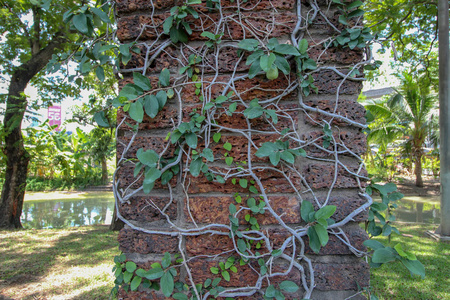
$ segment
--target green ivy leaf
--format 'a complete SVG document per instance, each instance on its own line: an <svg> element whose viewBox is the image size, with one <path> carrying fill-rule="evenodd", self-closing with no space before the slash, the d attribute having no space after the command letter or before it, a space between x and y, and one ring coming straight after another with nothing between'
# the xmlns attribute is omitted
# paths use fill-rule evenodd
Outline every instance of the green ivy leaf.
<svg viewBox="0 0 450 300"><path fill-rule="evenodd" d="M173 298L177 300L187 300L190 298L186 297L188 296L182 293L176 293L172 295L172 299Z"/></svg>
<svg viewBox="0 0 450 300"><path fill-rule="evenodd" d="M311 59L308 59L303 62L303 67L302 65L303 70L313 70L317 69L317 65L315 61Z"/></svg>
<svg viewBox="0 0 450 300"><path fill-rule="evenodd" d="M416 256L412 253L408 251L404 251L401 244L397 244L394 248L400 256L408 259L409 260L417 260Z"/></svg>
<svg viewBox="0 0 450 300"><path fill-rule="evenodd" d="M385 247L383 244L378 241L370 239L363 242L363 243L365 246L374 250L380 249Z"/></svg>
<svg viewBox="0 0 450 300"><path fill-rule="evenodd" d="M241 253L245 253L246 252L247 246L246 242L242 239L238 239L237 244L238 249Z"/></svg>
<svg viewBox="0 0 450 300"><path fill-rule="evenodd" d="M225 150L230 151L231 151L232 147L231 143L227 142L226 142L223 147Z"/></svg>
<svg viewBox="0 0 450 300"><path fill-rule="evenodd" d="M319 209L315 214L315 218L316 220L323 219L327 219L331 217L334 213L336 210L336 206L332 205L328 205Z"/></svg>
<svg viewBox="0 0 450 300"><path fill-rule="evenodd" d="M250 79L254 78L254 77L259 74L262 70L260 66L260 63L257 62L259 61L255 61L251 66L249 70L248 77Z"/></svg>
<svg viewBox="0 0 450 300"><path fill-rule="evenodd" d="M241 49L243 49L249 51L255 51L259 45L259 43L257 40L253 39L246 39L242 40L238 43L238 47Z"/></svg>
<svg viewBox="0 0 450 300"><path fill-rule="evenodd" d="M151 168L145 173L145 177L144 181L146 184L150 184L155 182L155 181L161 177L161 171L158 169L154 167L152 168Z"/></svg>
<svg viewBox="0 0 450 300"><path fill-rule="evenodd" d="M291 281L284 281L279 284L280 289L285 291L289 293L293 293L298 291L299 287L297 284Z"/></svg>
<svg viewBox="0 0 450 300"><path fill-rule="evenodd" d="M125 271L123 274L123 279L125 283L129 283L130 282L133 275L133 273L131 272Z"/></svg>
<svg viewBox="0 0 450 300"><path fill-rule="evenodd" d="M248 56L246 63L246 65L250 65L254 63L259 65L259 60L262 55L264 55L264 51L262 50L258 50Z"/></svg>
<svg viewBox="0 0 450 300"><path fill-rule="evenodd" d="M143 278L139 276L135 276L131 282L130 287L132 291L136 291L140 284L141 284L142 279Z"/></svg>
<svg viewBox="0 0 450 300"><path fill-rule="evenodd" d="M231 165L233 162L233 157L227 157L226 156L225 161L228 166L232 166Z"/></svg>
<svg viewBox="0 0 450 300"><path fill-rule="evenodd" d="M197 177L199 176L203 163L201 158L197 158L191 162L190 169L190 173L193 175L191 176Z"/></svg>
<svg viewBox="0 0 450 300"><path fill-rule="evenodd" d="M276 294L276 290L274 285L269 285L267 288L264 296L268 298L274 298Z"/></svg>
<svg viewBox="0 0 450 300"><path fill-rule="evenodd" d="M191 132L185 136L186 143L189 144L187 145L193 149L196 149L197 147L198 142L198 138L196 134Z"/></svg>
<svg viewBox="0 0 450 300"><path fill-rule="evenodd" d="M143 105L140 101L136 101L132 103L131 103L130 107L129 112L130 117L137 122L140 123L143 121L144 114L144 110Z"/></svg>
<svg viewBox="0 0 450 300"><path fill-rule="evenodd" d="M274 53L270 53L269 55L265 55L261 56L260 61L260 66L263 71L268 72L272 67L276 59L276 57Z"/></svg>
<svg viewBox="0 0 450 300"><path fill-rule="evenodd" d="M274 152L279 150L276 144L270 142L266 142L256 151L255 155L258 157L266 157L273 153Z"/></svg>
<svg viewBox="0 0 450 300"><path fill-rule="evenodd" d="M242 188L247 188L248 184L248 183L247 179L241 179L240 178L239 183Z"/></svg>
<svg viewBox="0 0 450 300"><path fill-rule="evenodd" d="M355 10L350 13L349 12L348 18L352 18L357 17L364 15L365 11L364 13L364 10L360 9L357 9Z"/></svg>
<svg viewBox="0 0 450 300"><path fill-rule="evenodd" d="M277 166L280 160L281 156L279 151L275 151L277 152L272 152L269 156L270 162L273 164L271 165Z"/></svg>
<svg viewBox="0 0 450 300"><path fill-rule="evenodd" d="M310 223L314 221L314 218L310 218L311 214L312 213L314 212L314 208L311 202L304 200L301 204L301 216L304 221L308 223Z"/></svg>
<svg viewBox="0 0 450 300"><path fill-rule="evenodd" d="M163 293L165 297L170 297L174 289L174 282L172 274L170 272L166 272L161 278L160 282L160 286Z"/></svg>
<svg viewBox="0 0 450 300"><path fill-rule="evenodd" d="M249 190L251 193L258 194L258 191L256 187L255 186L251 186L250 185Z"/></svg>
<svg viewBox="0 0 450 300"><path fill-rule="evenodd" d="M218 143L220 141L221 137L221 133L217 132L213 135L213 138L214 142Z"/></svg>
<svg viewBox="0 0 450 300"><path fill-rule="evenodd" d="M128 261L125 266L127 271L131 273L133 273L136 269L137 267L135 263L131 261Z"/></svg>
<svg viewBox="0 0 450 300"><path fill-rule="evenodd" d="M412 273L410 274L415 274L421 276L423 279L425 276L425 269L423 265L420 261L416 260L408 260L403 258L401 261L406 268Z"/></svg>
<svg viewBox="0 0 450 300"><path fill-rule="evenodd" d="M327 228L320 224L317 224L313 226L313 227L319 239L321 246L325 246L328 242L329 238L328 233L326 229Z"/></svg>
<svg viewBox="0 0 450 300"><path fill-rule="evenodd" d="M377 263L385 263L393 261L395 261L396 257L394 253L390 250L387 248L380 248L376 250L375 250L372 257L372 262Z"/></svg>
<svg viewBox="0 0 450 300"><path fill-rule="evenodd" d="M237 211L237 209L235 205L231 203L229 206L229 211L231 215L234 215Z"/></svg>
<svg viewBox="0 0 450 300"><path fill-rule="evenodd" d="M221 279L222 278L215 278L212 283L212 287L215 287L220 283ZM218 275L218 272L217 273Z"/></svg>
<svg viewBox="0 0 450 300"><path fill-rule="evenodd" d="M155 267L151 269L150 269L145 276L148 280L153 280L161 278L164 274L164 272L162 268L160 267Z"/></svg>
<svg viewBox="0 0 450 300"><path fill-rule="evenodd" d="M302 39L299 43L299 50L300 54L306 54L307 51L309 46L308 41L306 39Z"/></svg>
<svg viewBox="0 0 450 300"><path fill-rule="evenodd" d="M347 19L344 15L340 15L339 18L339 22L344 25L349 25Z"/></svg>
<svg viewBox="0 0 450 300"><path fill-rule="evenodd" d="M250 107L243 111L244 116L245 116L249 119L253 119L262 116L262 115L264 111L262 107Z"/></svg>
<svg viewBox="0 0 450 300"><path fill-rule="evenodd" d="M171 263L171 257L169 253L167 252L165 252L164 256L161 262L162 267L165 269L169 267Z"/></svg>
<svg viewBox="0 0 450 300"><path fill-rule="evenodd" d="M137 157L142 164L152 167L156 166L156 164L159 159L159 155L153 150L149 150L145 151L144 152L142 148L137 150Z"/></svg>
<svg viewBox="0 0 450 300"><path fill-rule="evenodd" d="M284 55L288 55L299 56L300 54L298 50L293 46L288 44L280 44L276 46L275 46L273 50L275 52Z"/></svg>
<svg viewBox="0 0 450 300"><path fill-rule="evenodd" d="M294 164L295 160L295 157L288 151L285 151L281 152L281 159L282 159L288 163L293 164Z"/></svg>
<svg viewBox="0 0 450 300"><path fill-rule="evenodd" d="M221 273L222 277L227 281L230 281L230 275L228 271L224 271L222 272Z"/></svg>
<svg viewBox="0 0 450 300"><path fill-rule="evenodd" d="M307 233L307 234L309 238L309 245L312 250L316 253L319 253L321 247L321 243L316 231L313 227L309 227Z"/></svg>
<svg viewBox="0 0 450 300"><path fill-rule="evenodd" d="M214 154L212 150L208 148L205 148L202 153L203 157L205 157L209 162L213 162L214 160Z"/></svg>
<svg viewBox="0 0 450 300"><path fill-rule="evenodd" d="M169 16L164 22L163 26L163 30L165 34L169 34L172 26L173 26L173 22L174 18L173 16Z"/></svg>
<svg viewBox="0 0 450 300"><path fill-rule="evenodd" d="M166 92L164 91L159 91L156 96L159 105L158 109L160 112L165 105L167 101L168 97Z"/></svg>
<svg viewBox="0 0 450 300"><path fill-rule="evenodd" d="M107 23L111 23L111 22L108 16L105 12L98 8L94 7L93 7L89 9L103 21L103 22Z"/></svg>
<svg viewBox="0 0 450 300"><path fill-rule="evenodd" d="M159 75L159 80L160 84L164 87L166 87L170 85L170 71L166 68L162 70L160 76Z"/></svg>
<svg viewBox="0 0 450 300"><path fill-rule="evenodd" d="M371 187L379 191L381 195L385 195L386 196L390 193L397 191L397 186L393 183L389 183L382 185L378 184L374 184L370 185L373 186Z"/></svg>
<svg viewBox="0 0 450 300"><path fill-rule="evenodd" d="M149 91L151 88L151 84L149 79L145 76L140 73L136 72L133 73L133 78L134 84L141 88L141 89L145 91Z"/></svg>
<svg viewBox="0 0 450 300"><path fill-rule="evenodd" d="M237 103L236 102L232 102L234 103L230 104L228 109L231 113L235 112L237 107Z"/></svg>
<svg viewBox="0 0 450 300"><path fill-rule="evenodd" d="M157 98L153 95L146 95L144 98L144 108L147 115L152 118L155 118L159 111L159 103Z"/></svg>
<svg viewBox="0 0 450 300"><path fill-rule="evenodd" d="M285 75L288 75L290 72L290 66L288 62L284 57L280 56L277 55L275 62L276 67L282 71Z"/></svg>

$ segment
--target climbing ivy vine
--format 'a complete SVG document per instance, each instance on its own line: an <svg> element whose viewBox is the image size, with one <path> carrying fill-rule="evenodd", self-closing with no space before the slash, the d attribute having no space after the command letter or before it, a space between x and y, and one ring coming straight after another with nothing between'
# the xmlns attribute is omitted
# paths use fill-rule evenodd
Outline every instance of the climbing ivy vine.
<svg viewBox="0 0 450 300"><path fill-rule="evenodd" d="M133 291L143 288L159 290L167 297L178 299L207 299L211 296L229 299L262 293L265 299L285 299L285 295L302 290L304 299L309 299L315 287L313 262L306 252L307 247L318 254L333 235L358 257L366 257L374 268L395 260L402 262L413 274L424 275L423 267L413 254L402 249L401 245L387 247L371 239L363 243L374 252L353 246L342 228L360 214L368 211L367 230L371 236L388 235L398 231L390 224L395 203L402 195L391 185L365 185L368 180L360 157L349 148L339 136L334 120L365 131L367 124L337 112L343 85L348 82L361 82L360 69L378 64L371 55L370 46L376 38L362 23L362 1L331 0L325 10L314 1L298 1L292 33L289 37L273 38L273 28L281 25L271 18L264 30L250 26L245 14L258 6L241 0L233 1L226 14L219 0L187 0L180 6L172 7L166 19L158 23L153 6L151 23L142 27L141 34L148 30L156 34L155 42L149 44L140 41L140 35L131 43L118 46L102 44L85 52L101 53L114 50L117 54L117 65L125 76L134 82L123 86L113 105L126 114L119 126L128 126L132 136L119 155L114 184L114 192L117 205L128 203L132 197L140 193L149 194L159 183L168 188L171 198L162 209L150 199L147 207L156 211L167 220L170 230L156 230L140 227L117 212L119 217L131 228L146 233L179 237L179 255L167 254L147 270L138 267L123 254L115 258L116 293L120 287ZM234 201L228 206L228 222L199 226L188 209L186 216L194 226L182 227L168 215L167 209L173 201L171 180L176 177L188 195L189 175L193 177L205 176L211 183L224 184L229 181L243 192L232 193ZM183 242L186 237L206 235L230 236L234 249L213 257L223 257L210 269L211 277L200 283L193 278L189 264L194 258L186 258ZM178 106L179 115L165 139L166 143L162 151L139 149L133 159L128 154L139 131L139 124L147 118L156 119L168 105ZM281 176L300 202L302 225L294 228L288 225L272 205L271 197L260 176L261 172L273 172ZM366 202L339 220L335 218L336 206L330 204L340 168L359 184L359 197ZM327 71L339 80L335 95L336 107L331 111L308 105L305 99L318 93L314 75ZM331 164L334 168L334 178L324 197L314 190L299 169L306 160ZM288 82L287 87L261 88L269 95L263 99L244 100L235 84L240 80L263 78L271 81L283 78ZM353 50L361 56L361 61L350 65L331 66L321 57L336 49L340 51ZM231 288L221 283L230 281L233 273L238 273L243 266L249 266L258 278L253 286ZM293 111L305 114L323 133L310 141L305 138L292 115ZM281 245L274 245L260 220L261 216L273 218L287 233ZM219 79L221 52L233 49L237 59L227 80ZM310 29L319 17L335 32L332 36L323 40L311 38ZM68 17L81 33L89 34L91 9ZM193 86L199 104L192 112L182 113L183 91ZM180 67L163 68L159 74L146 74L162 52ZM246 159L234 156L230 133L242 137L247 141ZM122 186L118 180L120 170L132 164L134 169L134 181L128 186ZM224 116L245 119L243 128L234 128L219 122ZM273 283L273 277L288 277L293 269L301 274L301 286L290 280ZM227 31L229 22L235 24L245 33L243 39L233 40ZM209 12L217 14L210 27L197 26L196 20L208 17ZM283 103L282 98L297 91L296 107L290 108ZM145 57L144 67L126 67L134 55ZM258 144L252 139L259 134L276 135L276 139ZM188 41L195 31L203 40L202 45L191 46ZM98 112L94 118L100 125L105 124L104 112ZM380 193L382 202L374 202L370 196L374 190ZM337 25L330 17L330 10L340 13ZM187 275L187 282L178 281L180 267ZM254 129L255 123L265 123L268 130ZM311 147L323 153L323 157L310 155ZM351 158L359 166L353 170L346 163ZM325 117L318 121L311 115L318 113ZM285 269L276 266L276 262L285 261ZM222 86L221 92L213 92L213 86ZM312 56L312 48L319 49L319 55ZM298 178L303 190L293 181ZM215 153L214 148L220 148L222 154ZM156 75L157 83L150 81Z"/></svg>

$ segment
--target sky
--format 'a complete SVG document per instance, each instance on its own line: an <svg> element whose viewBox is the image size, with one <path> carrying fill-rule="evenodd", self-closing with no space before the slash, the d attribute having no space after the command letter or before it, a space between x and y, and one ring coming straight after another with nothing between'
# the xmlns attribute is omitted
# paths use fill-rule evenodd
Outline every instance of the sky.
<svg viewBox="0 0 450 300"><path fill-rule="evenodd" d="M72 98L68 98L62 101L56 106L61 106L61 114L62 122L71 118L72 118L72 107L76 105L80 105L88 102L89 91L83 90L81 93L81 100L75 100ZM78 127L84 131L89 131L93 129L93 126L82 126L78 124L74 123L70 123L63 126L68 131L75 132L76 128ZM30 85L29 84L25 90L25 93L29 99L37 99L38 97L37 89ZM41 124L43 122L47 119L47 108L43 108L37 111L40 116L39 120ZM7 93L8 87L6 82L0 82L0 94ZM29 120L24 119L22 129L33 125ZM3 109L5 108L5 104L0 104Z"/></svg>

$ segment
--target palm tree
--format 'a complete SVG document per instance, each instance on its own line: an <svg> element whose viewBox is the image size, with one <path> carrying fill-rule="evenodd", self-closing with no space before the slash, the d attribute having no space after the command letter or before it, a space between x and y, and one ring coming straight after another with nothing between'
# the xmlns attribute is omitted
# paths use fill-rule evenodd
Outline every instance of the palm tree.
<svg viewBox="0 0 450 300"><path fill-rule="evenodd" d="M402 141L401 145L404 153L407 153L414 165L414 171L416 179L416 186L423 187L422 170L422 159L424 152L425 142L434 135L435 127L435 121L432 113L438 102L436 96L431 94L430 86L426 84L427 80L415 76L405 71L401 77L401 88L395 95L388 99L371 101L365 105L366 110L374 116L375 120L370 127L371 131L368 136L368 141L379 145L384 149L396 142Z"/></svg>

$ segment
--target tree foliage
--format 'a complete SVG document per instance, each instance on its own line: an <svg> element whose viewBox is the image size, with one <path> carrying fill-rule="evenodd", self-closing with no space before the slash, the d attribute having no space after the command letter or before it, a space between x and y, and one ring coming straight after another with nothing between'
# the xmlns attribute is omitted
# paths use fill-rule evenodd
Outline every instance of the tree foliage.
<svg viewBox="0 0 450 300"><path fill-rule="evenodd" d="M29 107L36 108L57 102L67 97L78 97L80 87L89 86L89 81L82 81L78 76L88 73L90 69L83 64L83 53L78 54L77 50L87 40L95 40L105 35L111 22L109 18L110 6L106 1L100 0L88 6L86 1L61 0L57 1L47 0L1 0L2 7L0 11L0 31L4 33L0 42L0 48L2 52L0 59L1 79L8 84L8 93L1 96L1 100L6 103L4 123L4 136L3 151L6 157L5 182L3 186L0 204L0 227L21 227L20 218L30 157L25 148L21 128L21 124L26 111ZM24 94L25 88L30 84L36 87L41 97L40 101L31 100ZM73 59L77 59L80 66L75 73L71 72L69 62ZM106 59L99 63L108 64Z"/></svg>
<svg viewBox="0 0 450 300"><path fill-rule="evenodd" d="M364 3L367 12L365 18L367 25L380 34L380 41L385 50L390 47L393 58L397 61L399 65L407 63L414 69L421 69L432 76L437 74L430 74L436 71L437 57L437 0L371 0Z"/></svg>
<svg viewBox="0 0 450 300"><path fill-rule="evenodd" d="M423 77L419 77L408 72L404 72L401 77L401 86L400 91L388 99L370 101L364 105L375 120L370 127L371 130L368 136L368 141L380 145L382 150L395 143L400 143L404 152L415 164L416 186L423 186L422 176L422 158L426 141L434 138L439 135L436 132L436 116L433 115L433 109L437 108L438 99L427 82Z"/></svg>

